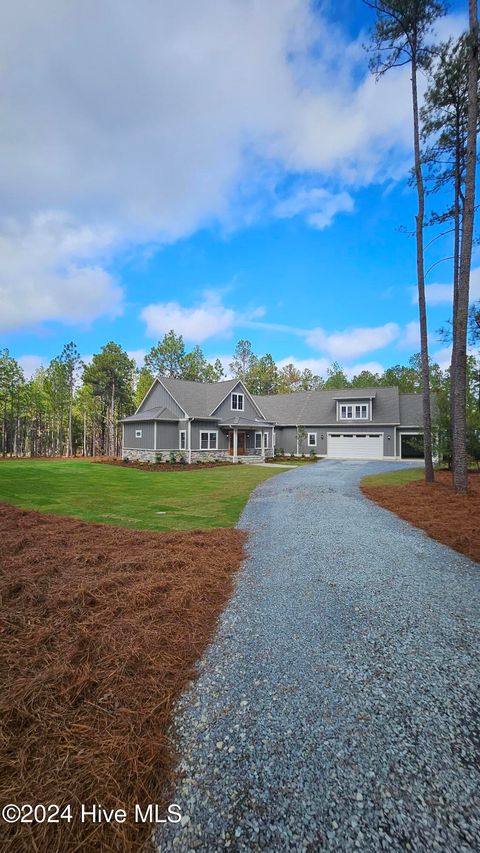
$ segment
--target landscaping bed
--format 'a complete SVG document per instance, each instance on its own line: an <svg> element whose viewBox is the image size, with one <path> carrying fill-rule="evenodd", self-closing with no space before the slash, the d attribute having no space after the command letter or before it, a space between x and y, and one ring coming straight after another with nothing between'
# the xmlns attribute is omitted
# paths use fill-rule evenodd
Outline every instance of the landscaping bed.
<svg viewBox="0 0 480 853"><path fill-rule="evenodd" d="M167 803L174 759L167 732L174 701L194 674L194 664L212 637L218 616L232 591L233 577L242 560L245 534L234 528L161 534L86 523L0 505L1 566L0 591L5 626L0 636L0 710L3 720L0 790L3 803L72 803L73 822L4 825L2 851L38 850L53 853L140 850L151 832L151 825L132 822L133 804ZM79 822L79 803L126 809L128 820L110 825Z"/></svg>
<svg viewBox="0 0 480 853"><path fill-rule="evenodd" d="M417 469L407 469L403 471L364 478L362 482L362 492L369 498L427 533L431 537L480 563L480 476L474 473L469 476L468 496L457 496L453 490L451 472L436 471L434 484L426 484L424 480L424 471Z"/></svg>
<svg viewBox="0 0 480 853"><path fill-rule="evenodd" d="M283 455L276 455L273 457L269 457L265 459L265 462L270 463L286 463L290 464L315 463L319 461L319 457L304 456L306 457L291 456L288 454Z"/></svg>
<svg viewBox="0 0 480 853"><path fill-rule="evenodd" d="M229 461L197 461L193 464L189 464L185 462L167 462L153 463L130 460L127 462L122 459L115 457L99 457L91 459L92 463L114 465L127 468L135 468L145 471L157 471L161 472L174 471L196 471L208 468L213 468L229 466L233 463Z"/></svg>

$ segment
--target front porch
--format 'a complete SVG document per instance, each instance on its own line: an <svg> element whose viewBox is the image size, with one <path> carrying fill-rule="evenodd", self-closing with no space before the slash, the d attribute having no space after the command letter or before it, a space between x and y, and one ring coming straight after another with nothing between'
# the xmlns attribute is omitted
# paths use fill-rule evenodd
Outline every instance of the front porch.
<svg viewBox="0 0 480 853"><path fill-rule="evenodd" d="M253 463L262 461L268 456L273 456L273 425L265 423L257 424L237 424L221 424L220 428L227 438L228 456L234 464L239 461Z"/></svg>

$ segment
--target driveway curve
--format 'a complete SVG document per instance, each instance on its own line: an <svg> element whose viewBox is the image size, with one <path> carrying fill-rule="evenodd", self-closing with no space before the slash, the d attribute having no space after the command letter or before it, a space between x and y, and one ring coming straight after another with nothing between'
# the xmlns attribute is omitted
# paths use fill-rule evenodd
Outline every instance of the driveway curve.
<svg viewBox="0 0 480 853"><path fill-rule="evenodd" d="M362 497L358 487L361 476L399 466L383 463L327 460L273 477L254 492L239 522L250 534L248 559L239 575L234 596L222 616L217 636L199 666L200 676L180 702L175 725L181 776L173 800L182 807L182 826L161 828L157 835L158 850L307 851L461 851L480 850L479 607L480 567Z"/></svg>

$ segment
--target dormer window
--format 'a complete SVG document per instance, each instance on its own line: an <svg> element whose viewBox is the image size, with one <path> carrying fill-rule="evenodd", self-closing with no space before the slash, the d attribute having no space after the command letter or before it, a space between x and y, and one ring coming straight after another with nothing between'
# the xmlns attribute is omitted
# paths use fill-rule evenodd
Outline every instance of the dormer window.
<svg viewBox="0 0 480 853"><path fill-rule="evenodd" d="M243 393L238 393L236 392L231 394L231 409L234 411L244 411L244 397Z"/></svg>
<svg viewBox="0 0 480 853"><path fill-rule="evenodd" d="M366 403L342 403L339 407L339 420L369 420L370 416L370 404Z"/></svg>

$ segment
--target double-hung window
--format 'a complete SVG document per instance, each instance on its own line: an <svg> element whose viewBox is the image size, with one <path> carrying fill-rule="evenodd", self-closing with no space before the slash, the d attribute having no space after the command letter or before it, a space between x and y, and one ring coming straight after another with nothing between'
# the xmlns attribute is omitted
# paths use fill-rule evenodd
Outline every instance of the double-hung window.
<svg viewBox="0 0 480 853"><path fill-rule="evenodd" d="M355 419L368 419L368 404L355 404Z"/></svg>
<svg viewBox="0 0 480 853"><path fill-rule="evenodd" d="M200 449L205 450L217 450L217 444L218 436L217 432L201 431L200 434Z"/></svg>
<svg viewBox="0 0 480 853"><path fill-rule="evenodd" d="M315 433L308 433L308 446L311 447L315 447L317 443L317 434Z"/></svg>
<svg viewBox="0 0 480 853"><path fill-rule="evenodd" d="M186 431L184 430L180 430L179 435L179 449L181 450L185 450L186 448Z"/></svg>
<svg viewBox="0 0 480 853"><path fill-rule="evenodd" d="M262 448L262 433L260 432L256 432L255 435L255 449L257 449L261 450Z"/></svg>
<svg viewBox="0 0 480 853"><path fill-rule="evenodd" d="M231 409L235 411L244 411L244 397L243 393L231 393Z"/></svg>
<svg viewBox="0 0 480 853"><path fill-rule="evenodd" d="M268 449L269 444L268 439L268 432L265 432L263 436L263 445L264 449Z"/></svg>
<svg viewBox="0 0 480 853"><path fill-rule="evenodd" d="M340 408L340 418L343 420L352 419L353 417L353 406L349 404L342 404Z"/></svg>

